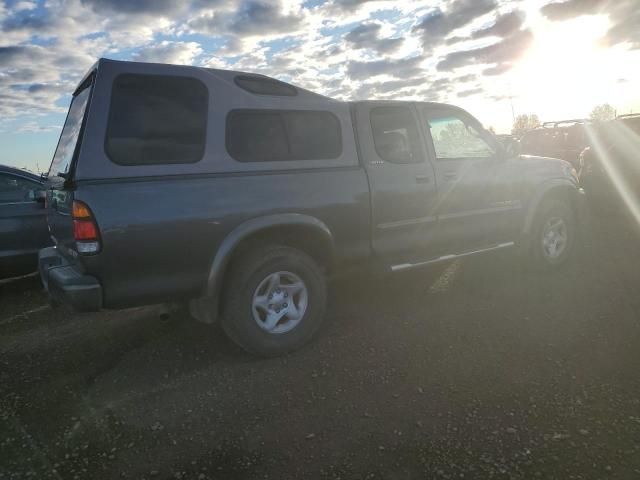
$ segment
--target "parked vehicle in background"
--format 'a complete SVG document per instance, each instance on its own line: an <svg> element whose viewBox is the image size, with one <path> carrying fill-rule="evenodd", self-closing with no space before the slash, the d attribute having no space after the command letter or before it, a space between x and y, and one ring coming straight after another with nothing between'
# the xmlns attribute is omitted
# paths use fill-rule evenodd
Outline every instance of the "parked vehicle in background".
<svg viewBox="0 0 640 480"><path fill-rule="evenodd" d="M46 222L44 203L45 199L43 181L41 177L20 169L0 165L0 279L8 278L28 274L36 271L38 264L38 251L51 244Z"/></svg>
<svg viewBox="0 0 640 480"><path fill-rule="evenodd" d="M357 267L380 272L398 272L453 258L519 246L541 267L553 268L565 262L572 251L583 194L569 164L560 160L512 156L473 116L458 107L437 103L382 101L340 102L261 75L192 67L99 60L75 91L63 132L48 175L48 223L57 246L40 251L40 274L51 296L85 311L188 300L194 317L209 323L219 318L228 336L249 352L268 356L286 353L302 346L316 333L324 317L327 275Z"/></svg>
<svg viewBox="0 0 640 480"><path fill-rule="evenodd" d="M579 158L579 175L580 181L596 202L604 199L617 197L622 194L633 198L639 202L638 187L640 183L640 114L619 115L612 121L593 124L590 128L590 146L584 149Z"/></svg>
<svg viewBox="0 0 640 480"><path fill-rule="evenodd" d="M589 120L579 119L574 120L566 120L542 123L543 125L524 134L520 141L522 153L526 154L546 157L563 159L569 162L577 169L579 165L579 156L585 147L589 145L589 141L586 128L589 124Z"/></svg>
<svg viewBox="0 0 640 480"><path fill-rule="evenodd" d="M516 135L508 134L496 134L496 138L500 141L503 147L506 151L510 152L515 155L520 155L522 150L521 146L520 141Z"/></svg>

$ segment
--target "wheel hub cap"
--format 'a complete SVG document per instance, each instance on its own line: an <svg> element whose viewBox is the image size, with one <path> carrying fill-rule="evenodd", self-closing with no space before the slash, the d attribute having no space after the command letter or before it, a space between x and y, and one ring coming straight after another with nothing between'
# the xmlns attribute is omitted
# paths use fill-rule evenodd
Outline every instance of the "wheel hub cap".
<svg viewBox="0 0 640 480"><path fill-rule="evenodd" d="M547 221L543 230L542 239L543 251L546 256L551 259L556 259L562 255L567 246L568 234L565 221L559 217L552 217Z"/></svg>
<svg viewBox="0 0 640 480"><path fill-rule="evenodd" d="M299 276L291 272L281 271L269 275L261 281L254 293L252 303L252 313L254 319L261 329L273 334L285 333L296 327L304 316L308 302L308 293L306 285Z"/></svg>

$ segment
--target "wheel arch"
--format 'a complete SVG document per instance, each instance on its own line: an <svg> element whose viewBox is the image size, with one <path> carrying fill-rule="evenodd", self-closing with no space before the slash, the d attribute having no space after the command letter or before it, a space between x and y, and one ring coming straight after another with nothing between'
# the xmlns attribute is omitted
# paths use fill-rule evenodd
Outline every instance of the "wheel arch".
<svg viewBox="0 0 640 480"><path fill-rule="evenodd" d="M566 201L577 218L581 215L580 197L580 189L573 183L567 180L561 179L551 181L545 182L533 195L526 213L523 229L523 235L530 235L536 215L544 203L552 199Z"/></svg>
<svg viewBox="0 0 640 480"><path fill-rule="evenodd" d="M325 223L315 217L308 215L293 213L284 213L255 218L244 222L232 230L225 238L217 250L210 267L204 292L205 297L217 297L220 292L224 276L228 267L234 256L249 248L270 243L285 245L300 249L309 255L327 270L331 270L333 258L334 240L330 230Z"/></svg>

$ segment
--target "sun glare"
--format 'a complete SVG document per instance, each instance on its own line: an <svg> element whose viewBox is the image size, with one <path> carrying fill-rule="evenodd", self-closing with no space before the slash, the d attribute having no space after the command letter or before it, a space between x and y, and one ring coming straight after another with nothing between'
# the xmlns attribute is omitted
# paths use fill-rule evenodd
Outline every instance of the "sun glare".
<svg viewBox="0 0 640 480"><path fill-rule="evenodd" d="M600 101L614 101L607 96L618 80L619 68L613 68L617 59L610 49L601 48L600 40L607 30L609 21L605 16L590 16L559 23L553 23L542 20L533 45L513 73L511 86L513 95L522 98L526 108L538 108L543 105L550 115L565 116L585 115L588 109Z"/></svg>

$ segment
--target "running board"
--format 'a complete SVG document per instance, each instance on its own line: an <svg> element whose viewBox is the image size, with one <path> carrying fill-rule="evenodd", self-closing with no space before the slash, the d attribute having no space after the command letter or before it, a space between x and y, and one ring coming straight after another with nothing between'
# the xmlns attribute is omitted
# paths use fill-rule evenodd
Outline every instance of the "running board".
<svg viewBox="0 0 640 480"><path fill-rule="evenodd" d="M459 254L452 254L446 255L427 261L415 263L408 263L391 266L391 271L393 272L406 270L426 266L432 264L464 257L468 256L497 250L514 246L516 242L506 242L482 249L478 250L470 251Z"/></svg>

